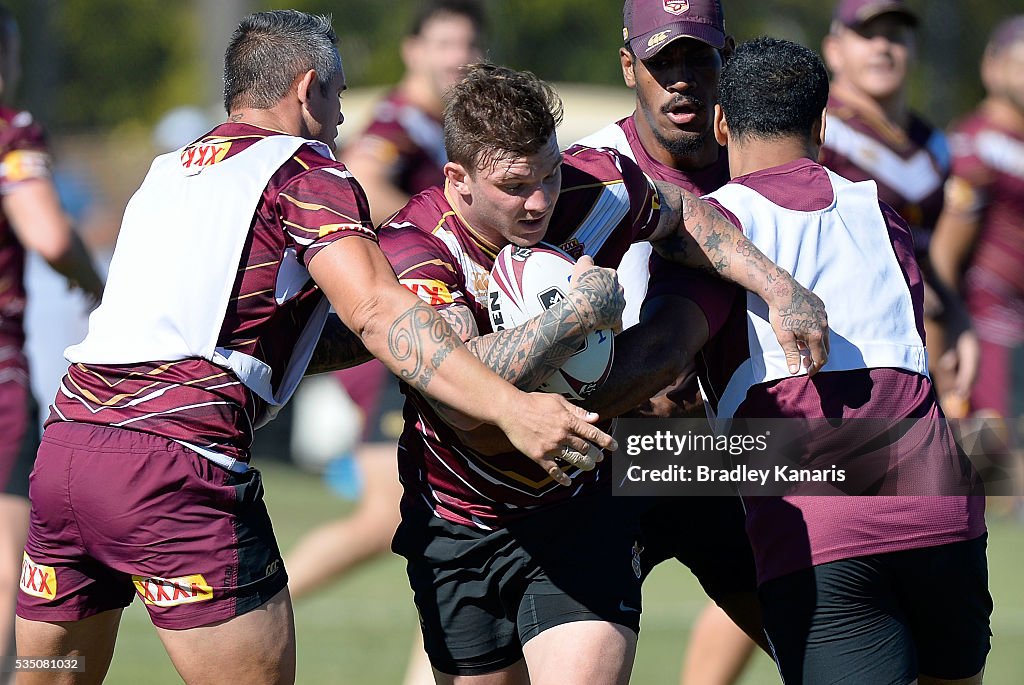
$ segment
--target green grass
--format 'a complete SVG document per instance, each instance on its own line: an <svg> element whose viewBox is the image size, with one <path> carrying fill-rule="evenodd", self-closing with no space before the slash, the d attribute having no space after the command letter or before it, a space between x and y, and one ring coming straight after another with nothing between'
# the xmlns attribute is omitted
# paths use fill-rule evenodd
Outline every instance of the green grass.
<svg viewBox="0 0 1024 685"><path fill-rule="evenodd" d="M328 685L336 683L400 684L415 624L415 615L401 560L392 556L368 564L328 590L296 606L298 642L298 682L302 685ZM657 569L645 588L643 626L633 683L675 683L690 624L705 603L699 586L682 566L668 562ZM995 599L993 650L988 661L986 682L995 685L1024 683L1024 526L1004 520L990 521L989 555L992 593ZM302 532L323 520L341 515L351 507L332 496L319 479L279 464L263 462L269 506L281 546L286 551ZM161 685L181 682L166 656L138 600L125 613L114 658L106 683L113 685ZM744 685L772 684L780 682L770 659L758 654L740 682Z"/></svg>

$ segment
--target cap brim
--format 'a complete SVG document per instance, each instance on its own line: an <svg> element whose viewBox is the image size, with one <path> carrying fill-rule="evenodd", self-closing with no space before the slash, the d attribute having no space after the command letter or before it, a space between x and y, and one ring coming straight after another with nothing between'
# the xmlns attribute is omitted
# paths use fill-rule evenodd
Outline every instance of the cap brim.
<svg viewBox="0 0 1024 685"><path fill-rule="evenodd" d="M914 13L904 7L898 6L884 6L869 8L859 14L854 18L852 23L845 24L850 27L855 27L860 26L876 18L888 14L898 15L908 26L915 27L919 24L919 19Z"/></svg>
<svg viewBox="0 0 1024 685"><path fill-rule="evenodd" d="M723 32L715 27L704 23L690 22L675 22L658 28L630 39L629 43L633 53L643 59L652 57L669 44L681 38L689 38L698 40L718 49L722 49L725 44L725 36Z"/></svg>

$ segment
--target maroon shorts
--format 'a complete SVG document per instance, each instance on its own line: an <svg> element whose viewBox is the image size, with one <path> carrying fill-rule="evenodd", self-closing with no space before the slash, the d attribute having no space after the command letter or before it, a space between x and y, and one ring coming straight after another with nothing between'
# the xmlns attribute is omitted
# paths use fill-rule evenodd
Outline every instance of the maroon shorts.
<svg viewBox="0 0 1024 685"><path fill-rule="evenodd" d="M154 624L166 629L187 629L230 619L261 606L286 586L287 578L263 498L261 475L255 468L238 474L223 469L188 449L158 436L116 428L73 423L56 423L46 427L30 483L31 516L18 597L17 614L25 619L54 622L76 620L130 604L136 593L142 598Z"/></svg>
<svg viewBox="0 0 1024 685"><path fill-rule="evenodd" d="M5 382L0 382L0 493L26 497L28 493L29 476L39 443L37 414L35 402L27 385L18 380L10 380Z"/></svg>

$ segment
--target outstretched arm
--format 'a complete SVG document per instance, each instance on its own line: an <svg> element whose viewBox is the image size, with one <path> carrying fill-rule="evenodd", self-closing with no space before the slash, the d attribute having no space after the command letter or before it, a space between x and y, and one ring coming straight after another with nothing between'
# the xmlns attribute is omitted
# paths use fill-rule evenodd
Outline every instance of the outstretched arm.
<svg viewBox="0 0 1024 685"><path fill-rule="evenodd" d="M615 442L592 424L599 418L557 396L540 393L525 394L498 377L467 350L438 313L398 283L390 265L375 242L354 237L341 239L320 250L309 262L309 272L330 300L341 319L389 369L419 391L474 419L499 426L521 453L536 461L555 481L568 486L571 482L554 458L563 456L567 447L584 459L594 445L605 449Z"/></svg>
<svg viewBox="0 0 1024 685"><path fill-rule="evenodd" d="M678 296L660 296L645 302L639 323L615 337L615 361L608 377L598 390L583 402L583 406L606 417L620 416L645 402L672 383L708 340L708 324L700 307L689 299Z"/></svg>
<svg viewBox="0 0 1024 685"><path fill-rule="evenodd" d="M785 352L790 372L798 373L801 363L801 350L807 350L809 357L803 361L810 376L827 363L829 345L827 317L823 303L816 295L795 281L791 275L768 259L748 238L710 205L688 192L671 184L657 182L661 199L661 220L650 240L655 250L666 259L710 273L737 284L762 298L769 306L770 320L776 335Z"/></svg>

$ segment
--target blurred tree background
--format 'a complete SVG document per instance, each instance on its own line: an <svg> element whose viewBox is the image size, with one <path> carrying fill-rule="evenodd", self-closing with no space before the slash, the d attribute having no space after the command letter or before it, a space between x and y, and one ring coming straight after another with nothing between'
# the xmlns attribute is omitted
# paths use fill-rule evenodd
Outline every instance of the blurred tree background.
<svg viewBox="0 0 1024 685"><path fill-rule="evenodd" d="M6 0L22 25L24 77L16 102L34 111L56 133L76 133L151 125L165 110L183 103L209 107L220 101L220 63L224 46L233 26L245 12L282 5L264 0ZM621 2L612 0L487 0L490 29L487 43L489 59L519 68L529 68L548 80L606 84L621 84L615 52L621 41ZM919 34L919 60L912 87L912 103L940 126L968 110L981 96L977 64L989 31L1001 18L1024 10L1024 2L923 0L911 3L923 18ZM416 5L415 0L290 0L290 5L302 10L333 14L350 86L379 85L394 81L402 71L396 48ZM753 0L724 0L728 29L740 40L763 34L787 37L817 49L829 23L832 3L815 0L778 0L770 4Z"/></svg>

